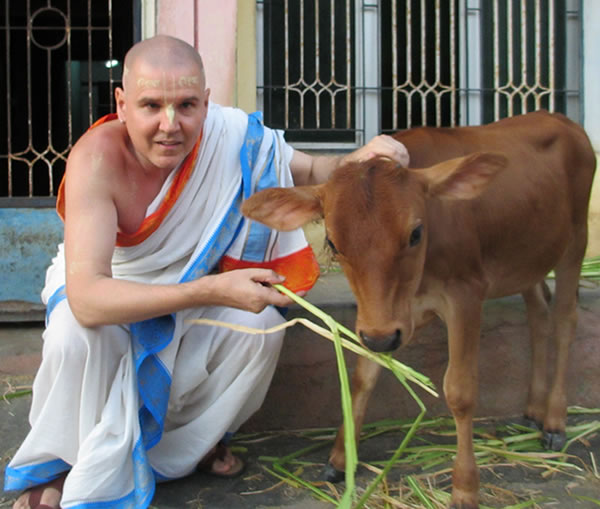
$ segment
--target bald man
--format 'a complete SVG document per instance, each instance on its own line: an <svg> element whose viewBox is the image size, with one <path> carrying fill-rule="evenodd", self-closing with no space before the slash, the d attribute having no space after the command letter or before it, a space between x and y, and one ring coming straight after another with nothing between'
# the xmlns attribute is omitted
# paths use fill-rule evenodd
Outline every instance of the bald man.
<svg viewBox="0 0 600 509"><path fill-rule="evenodd" d="M126 55L122 88L115 89L117 114L100 120L76 142L69 156L56 207L65 224L65 239L48 271L42 297L48 308L42 362L34 383L29 434L5 471L5 490L25 490L12 507L70 508L98 502L108 507L149 507L157 482L183 477L197 470L224 477L239 475L244 465L226 446L227 437L261 406L274 371L284 334L250 335L189 323L193 318L212 318L263 329L283 320L275 309L292 303L270 285L286 281L294 291L306 292L318 277L314 257L300 230L284 234L268 231L243 219L238 211L242 200L263 187L323 183L342 157L312 157L287 146L281 132L263 127L260 117L210 103L201 57L185 42L165 35L138 42ZM406 149L389 137L381 135L362 148L344 157L348 160L383 155L407 165Z"/></svg>

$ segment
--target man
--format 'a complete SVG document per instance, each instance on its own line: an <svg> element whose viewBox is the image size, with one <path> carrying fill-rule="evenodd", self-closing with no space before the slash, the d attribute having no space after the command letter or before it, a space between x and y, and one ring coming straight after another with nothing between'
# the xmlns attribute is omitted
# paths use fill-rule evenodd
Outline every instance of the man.
<svg viewBox="0 0 600 509"><path fill-rule="evenodd" d="M240 201L262 187L321 183L340 162L340 157L313 157L294 150L283 141L282 133L264 128L257 117L210 103L201 58L190 45L169 36L158 36L136 44L126 55L122 88L116 89L117 119L104 119L84 134L71 151L56 207L65 221L65 240L49 269L42 297L48 308L42 362L34 383L30 432L5 472L5 489L25 489L13 508L88 507L96 502L106 507L148 507L157 481L182 477L200 468L217 476L239 475L244 465L226 446L223 438L238 428L262 404L279 355L283 334L252 336L188 323L191 318L208 317L266 329L282 320L274 306L286 307L292 302L270 286L285 281L295 291L307 291L317 277L313 256L300 231L281 234L243 220L239 213ZM383 155L407 165L406 149L388 136L380 136L345 159ZM225 271L214 271L218 262Z"/></svg>

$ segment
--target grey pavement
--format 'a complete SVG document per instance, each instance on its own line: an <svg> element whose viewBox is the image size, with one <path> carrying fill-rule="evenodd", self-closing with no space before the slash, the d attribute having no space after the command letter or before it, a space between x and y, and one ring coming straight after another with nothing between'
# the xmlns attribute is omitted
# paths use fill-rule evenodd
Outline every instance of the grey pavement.
<svg viewBox="0 0 600 509"><path fill-rule="evenodd" d="M279 480L264 470L270 463L257 460L261 455L278 456L285 450L291 453L297 444L296 440L286 440L285 435L275 433L261 437L258 444L247 443L240 438L235 441L234 446L246 463L244 474L237 479L225 480L199 473L177 481L158 485L152 507L159 509L205 508L224 509L268 508L283 507L293 509L318 509L332 506L314 499L307 490L278 484ZM29 389L39 361L41 341L42 325L37 323L0 325L0 389L3 394ZM21 397L0 400L0 472L4 473L4 468L28 432L28 413L32 396L26 395ZM17 493L3 491L3 475L0 484L0 508L11 507Z"/></svg>
<svg viewBox="0 0 600 509"><path fill-rule="evenodd" d="M237 452L248 463L244 474L237 479L225 480L198 473L181 480L158 485L152 506L157 509L206 508L223 509L272 508L317 509L329 507L333 504L316 500L309 490L282 482L273 472L272 457L279 458L315 444L315 438L296 430L317 427L323 447L301 457L304 463L293 467L301 478L318 482L327 455L333 428L340 420L338 381L333 350L328 342L303 329L293 328L288 331L280 362L263 408L242 429L233 444ZM480 416L500 416L500 422L512 422L520 413L526 397L524 380L528 357L522 349L525 327L522 305L518 299L505 299L486 306L482 343ZM579 468L570 475L557 474L543 477L539 471L508 466L482 472L482 491L486 492L485 504L490 507L504 507L500 493L515 492L520 496L545 497L545 501L531 507L578 509L591 509L600 505L600 432L597 431L572 447L570 460ZM581 289L579 332L571 353L569 403L599 409L600 402L600 288ZM40 360L42 323L0 323L0 392L7 393L29 388ZM402 360L428 375L440 388L447 358L443 328L438 324L424 331L421 338L401 353ZM27 416L31 398L26 395L18 398L0 400L0 473L28 432ZM324 277L310 299L351 328L354 314L352 299L341 276ZM415 415L414 407L402 399L407 397L394 387L399 384L383 375L375 391L367 421ZM370 462L388 457L401 441L401 435L388 433L361 443L359 457ZM442 397L438 400L424 398L430 416L447 413ZM373 477L372 472L360 466L356 483L363 489ZM0 508L10 508L15 494L3 492L0 479ZM389 476L391 490L404 472L402 468ZM577 417L577 421L600 420L599 412ZM288 317L303 315L303 311L291 308ZM499 366L497 357L507 357ZM445 489L450 485L446 475Z"/></svg>

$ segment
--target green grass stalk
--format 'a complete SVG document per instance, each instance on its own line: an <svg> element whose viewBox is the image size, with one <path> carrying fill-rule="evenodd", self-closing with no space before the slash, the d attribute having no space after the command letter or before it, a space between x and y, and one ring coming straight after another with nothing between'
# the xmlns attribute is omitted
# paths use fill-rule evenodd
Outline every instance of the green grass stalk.
<svg viewBox="0 0 600 509"><path fill-rule="evenodd" d="M377 486L385 477L416 432L420 423L426 412L425 406L407 382L407 378L437 396L429 379L412 369L400 363L388 355L376 355L363 348L354 333L338 323L330 316L281 285L274 285L274 287L292 299L319 318L328 326L333 336L342 396L342 408L344 420L344 441L346 461L345 470L346 489L338 507L342 509L351 509L355 490L355 474L358 462L350 387L343 351L343 344L340 332L352 339L361 350L359 353L390 369L419 405L421 412L412 424L400 446L382 471L371 484L359 500L355 508L360 509L371 495Z"/></svg>
<svg viewBox="0 0 600 509"><path fill-rule="evenodd" d="M6 393L1 397L7 400L15 399L21 397L27 396L32 394L32 390L30 389L26 389L28 390L24 390Z"/></svg>

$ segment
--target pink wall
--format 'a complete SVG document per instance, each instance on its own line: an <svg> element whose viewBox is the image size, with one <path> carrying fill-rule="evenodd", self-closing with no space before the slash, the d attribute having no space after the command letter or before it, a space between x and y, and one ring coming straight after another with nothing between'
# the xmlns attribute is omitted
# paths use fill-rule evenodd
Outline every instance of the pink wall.
<svg viewBox="0 0 600 509"><path fill-rule="evenodd" d="M233 104L235 81L236 60L237 0L159 0L157 14L157 33L171 35L183 39L198 49L203 58L205 66L208 86L211 90L211 99L215 102L225 105Z"/></svg>

